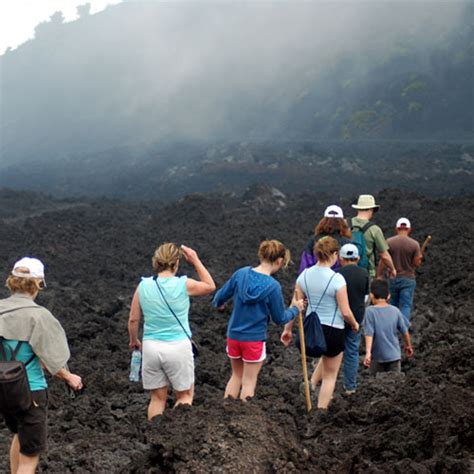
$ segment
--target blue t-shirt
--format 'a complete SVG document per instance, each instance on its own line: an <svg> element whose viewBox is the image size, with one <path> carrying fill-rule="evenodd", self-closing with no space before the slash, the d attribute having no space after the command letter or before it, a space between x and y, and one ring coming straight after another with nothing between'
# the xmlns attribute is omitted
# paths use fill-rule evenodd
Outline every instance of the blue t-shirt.
<svg viewBox="0 0 474 474"><path fill-rule="evenodd" d="M296 281L308 300L306 315L309 315L312 311L316 311L319 317L321 324L341 329L344 329L344 321L337 304L336 295L337 291L346 285L346 281L342 275L334 272L331 268L316 265L303 271ZM324 292L327 286L326 292Z"/></svg>
<svg viewBox="0 0 474 474"><path fill-rule="evenodd" d="M186 286L187 276L180 277L158 277L157 281L167 302L181 323L180 325L168 307L161 294L153 277L143 278L138 287L138 292L140 305L144 318L144 331L143 340L150 340L175 341L185 339L191 335L191 331L188 317L190 305L190 301Z"/></svg>
<svg viewBox="0 0 474 474"><path fill-rule="evenodd" d="M28 379L31 391L36 391L46 389L48 385L42 368L39 361L38 357L35 357L26 367ZM20 347L19 351L16 356L16 359L25 363L34 355L31 345L25 341L24 341ZM18 342L17 340L9 340L5 339L4 342L14 351ZM5 347L6 356L10 359L10 351Z"/></svg>
<svg viewBox="0 0 474 474"><path fill-rule="evenodd" d="M400 310L392 305L381 307L369 306L366 310L364 325L365 331L365 335L373 337L372 352L372 360L379 363L396 361L401 359L401 355L400 344L398 338L398 332L404 335L408 330L408 326L406 320Z"/></svg>

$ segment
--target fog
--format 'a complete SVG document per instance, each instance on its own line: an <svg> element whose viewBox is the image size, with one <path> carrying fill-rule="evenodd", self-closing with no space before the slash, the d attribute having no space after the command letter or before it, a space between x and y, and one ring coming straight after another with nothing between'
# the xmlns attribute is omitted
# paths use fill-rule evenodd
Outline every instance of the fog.
<svg viewBox="0 0 474 474"><path fill-rule="evenodd" d="M465 13L472 12L472 5L464 2L223 2L155 3L134 1L120 4L92 16L85 9L79 20L65 24L58 13L49 22L38 25L35 39L0 57L0 138L1 166L30 160L65 159L125 145L141 146L152 142L185 140L218 141L301 140L324 139L436 137L440 134L463 135L472 132L472 107L466 111L466 103L472 102L472 28Z"/></svg>

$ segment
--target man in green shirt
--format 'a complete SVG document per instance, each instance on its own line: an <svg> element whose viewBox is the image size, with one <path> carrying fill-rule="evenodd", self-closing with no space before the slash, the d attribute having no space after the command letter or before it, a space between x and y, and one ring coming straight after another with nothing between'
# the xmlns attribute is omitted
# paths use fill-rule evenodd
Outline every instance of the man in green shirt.
<svg viewBox="0 0 474 474"><path fill-rule="evenodd" d="M375 252L377 252L378 256L389 270L391 278L395 278L397 273L390 254L388 251L389 247L385 239L383 232L379 226L373 224L365 231L364 235L366 243L366 251L369 264L368 268L371 279L376 276ZM357 204L353 204L352 207L357 210L357 216L353 218L351 227L356 226L362 228L370 221L378 210L380 206L375 203L375 198L371 195L360 195Z"/></svg>

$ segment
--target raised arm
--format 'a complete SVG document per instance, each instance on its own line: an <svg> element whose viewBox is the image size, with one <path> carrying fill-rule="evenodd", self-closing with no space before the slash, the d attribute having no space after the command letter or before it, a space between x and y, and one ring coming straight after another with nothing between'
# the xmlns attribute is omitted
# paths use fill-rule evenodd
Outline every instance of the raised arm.
<svg viewBox="0 0 474 474"><path fill-rule="evenodd" d="M343 285L336 293L336 298L339 309L342 315L344 320L351 326L354 332L358 332L359 328L359 325L352 312L349 305L347 290L347 285Z"/></svg>
<svg viewBox="0 0 474 474"><path fill-rule="evenodd" d="M186 282L186 288L189 296L204 296L210 294L215 291L216 287L213 279L208 270L200 260L196 251L186 246L182 245L181 248L183 252L185 259L194 266L199 278L199 281L191 278L188 278Z"/></svg>
<svg viewBox="0 0 474 474"><path fill-rule="evenodd" d="M139 325L142 315L142 313L139 301L138 286L134 294L130 310L128 323L129 341L129 349L137 348L141 351L141 343L138 338L138 333Z"/></svg>

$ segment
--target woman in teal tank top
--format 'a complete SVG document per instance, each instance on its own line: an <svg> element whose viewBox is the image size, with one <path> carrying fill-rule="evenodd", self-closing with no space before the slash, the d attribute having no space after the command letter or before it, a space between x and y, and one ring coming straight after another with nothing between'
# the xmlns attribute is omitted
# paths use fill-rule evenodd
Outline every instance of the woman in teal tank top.
<svg viewBox="0 0 474 474"><path fill-rule="evenodd" d="M150 391L150 402L148 408L148 419L163 414L168 396L168 388L170 384L176 393L176 404L192 404L194 393L194 362L190 340L191 332L189 320L190 296L205 296L215 291L214 281L194 250L184 245L180 247L172 243L164 243L157 248L152 259L153 270L157 274L152 277L142 278L134 294L131 306L128 325L130 341L129 348L142 350L142 376L144 389ZM176 276L179 266L181 255L194 266L200 280ZM142 315L144 320L143 343L138 338L139 326Z"/></svg>

